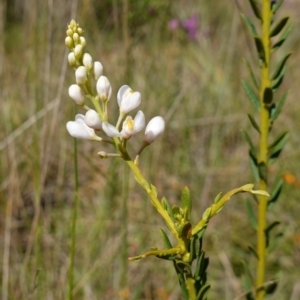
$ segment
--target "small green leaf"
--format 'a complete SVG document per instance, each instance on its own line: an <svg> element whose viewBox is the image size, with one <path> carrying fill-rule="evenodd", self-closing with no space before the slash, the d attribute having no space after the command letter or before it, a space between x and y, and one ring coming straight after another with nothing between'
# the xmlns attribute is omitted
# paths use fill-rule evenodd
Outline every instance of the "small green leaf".
<svg viewBox="0 0 300 300"><path fill-rule="evenodd" d="M278 199L280 195L283 185L283 181L281 177L282 176L278 176L278 177L273 186L271 191L269 200L268 201L268 207L271 207Z"/></svg>
<svg viewBox="0 0 300 300"><path fill-rule="evenodd" d="M267 181L267 175L268 173L267 166L264 162L260 162L258 165L259 175L262 180Z"/></svg>
<svg viewBox="0 0 300 300"><path fill-rule="evenodd" d="M251 114L248 114L248 117L253 127L260 133L260 129L257 123L254 118Z"/></svg>
<svg viewBox="0 0 300 300"><path fill-rule="evenodd" d="M274 92L279 88L283 81L286 70L286 65L282 70L282 71L278 77L277 78L277 79L272 82L272 91Z"/></svg>
<svg viewBox="0 0 300 300"><path fill-rule="evenodd" d="M254 178L256 182L259 182L260 178L259 175L258 163L256 157L252 155L250 151L249 150L250 164L251 168Z"/></svg>
<svg viewBox="0 0 300 300"><path fill-rule="evenodd" d="M160 229L160 232L164 242L165 246L167 249L171 249L172 247L172 245L167 235L163 229Z"/></svg>
<svg viewBox="0 0 300 300"><path fill-rule="evenodd" d="M258 35L254 25L252 22L246 15L242 14L241 15L241 16L243 19L246 25L253 37Z"/></svg>
<svg viewBox="0 0 300 300"><path fill-rule="evenodd" d="M269 150L269 155L271 158L273 154L277 153L277 152L282 150L288 139L288 132L283 132L283 133L279 135L271 145L270 144L268 148Z"/></svg>
<svg viewBox="0 0 300 300"><path fill-rule="evenodd" d="M268 226L265 230L266 242L266 246L268 247L270 243L270 234L271 230L280 224L280 222L279 221L275 221L270 224Z"/></svg>
<svg viewBox="0 0 300 300"><path fill-rule="evenodd" d="M253 83L257 89L259 89L259 85L254 74L250 64L246 59L243 59L246 65L251 78L253 82Z"/></svg>
<svg viewBox="0 0 300 300"><path fill-rule="evenodd" d="M265 88L263 97L263 101L265 104L269 104L272 103L273 97L273 92L271 88L267 87L268 88Z"/></svg>
<svg viewBox="0 0 300 300"><path fill-rule="evenodd" d="M242 130L244 137L249 146L251 154L252 155L255 157L256 157L257 153L255 146L254 146L250 137L246 131L244 130Z"/></svg>
<svg viewBox="0 0 300 300"><path fill-rule="evenodd" d="M243 269L244 272L243 273L246 277L249 285L248 288L249 290L255 283L255 282L252 275L248 265L249 264L244 261L242 261Z"/></svg>
<svg viewBox="0 0 300 300"><path fill-rule="evenodd" d="M173 222L175 221L173 211L168 201L165 197L162 197L161 203L162 203L163 208L167 211Z"/></svg>
<svg viewBox="0 0 300 300"><path fill-rule="evenodd" d="M207 296L208 291L210 288L210 284L207 283L203 285L198 293L196 297L196 300L204 300L208 298L206 298Z"/></svg>
<svg viewBox="0 0 300 300"><path fill-rule="evenodd" d="M190 218L191 211L192 207L192 203L191 198L190 191L188 187L185 187L182 192L181 198L182 208L187 211L187 220L191 219Z"/></svg>
<svg viewBox="0 0 300 300"><path fill-rule="evenodd" d="M210 206L209 208L207 208L204 212L202 216L202 219L206 221L207 219L208 221L211 215L211 210L212 210Z"/></svg>
<svg viewBox="0 0 300 300"><path fill-rule="evenodd" d="M155 195L157 198L157 190L155 186L151 184L150 187L152 191Z"/></svg>
<svg viewBox="0 0 300 300"><path fill-rule="evenodd" d="M265 282L264 289L268 295L273 294L276 290L278 283L278 282L274 280L266 283Z"/></svg>
<svg viewBox="0 0 300 300"><path fill-rule="evenodd" d="M256 230L257 228L257 220L252 204L249 199L246 199L246 208L249 220L252 227L252 228Z"/></svg>
<svg viewBox="0 0 300 300"><path fill-rule="evenodd" d="M287 60L290 56L293 53L288 53L287 55L283 57L283 58L278 64L274 73L271 78L272 80L276 80L278 76L280 76L281 73L283 68L284 68Z"/></svg>
<svg viewBox="0 0 300 300"><path fill-rule="evenodd" d="M272 111L271 116L272 121L274 121L279 115L284 105L287 98L288 92L288 90L282 97L279 102L277 106L274 107L276 108Z"/></svg>
<svg viewBox="0 0 300 300"><path fill-rule="evenodd" d="M279 38L277 42L276 41L272 47L272 51L274 51L278 49L285 41L287 38L293 27L293 26L291 23L285 30Z"/></svg>
<svg viewBox="0 0 300 300"><path fill-rule="evenodd" d="M285 17L281 19L274 27L271 31L270 36L271 37L273 37L280 33L281 31L284 27L288 21L289 19L289 17Z"/></svg>
<svg viewBox="0 0 300 300"><path fill-rule="evenodd" d="M265 52L263 44L261 39L257 36L255 38L254 36L256 48L258 53L258 54L260 60L261 58L262 62L265 62Z"/></svg>
<svg viewBox="0 0 300 300"><path fill-rule="evenodd" d="M260 111L260 101L257 95L253 90L249 84L245 81L243 79L242 84L244 89L250 101L256 110Z"/></svg>
<svg viewBox="0 0 300 300"><path fill-rule="evenodd" d="M278 9L279 9L282 4L284 0L278 0L276 4L272 7L273 13L275 14Z"/></svg>
<svg viewBox="0 0 300 300"><path fill-rule="evenodd" d="M261 15L261 11L259 9L257 5L257 2L254 0L249 0L251 6L254 13L256 17L260 20L262 19Z"/></svg>
<svg viewBox="0 0 300 300"><path fill-rule="evenodd" d="M215 198L214 202L215 204L218 203L222 196L222 192L220 192Z"/></svg>
<svg viewBox="0 0 300 300"><path fill-rule="evenodd" d="M258 255L255 249L250 245L248 245L248 249L254 256L258 261L259 259Z"/></svg>

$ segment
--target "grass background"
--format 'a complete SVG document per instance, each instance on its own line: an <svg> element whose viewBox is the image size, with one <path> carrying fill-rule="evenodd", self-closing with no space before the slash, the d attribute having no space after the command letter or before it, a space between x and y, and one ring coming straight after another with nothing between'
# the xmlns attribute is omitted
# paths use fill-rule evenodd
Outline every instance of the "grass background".
<svg viewBox="0 0 300 300"><path fill-rule="evenodd" d="M112 83L114 96L110 104L112 119L117 117L116 92L121 85L128 83L143 94L141 109L146 112L147 120L156 115L163 115L168 123L164 135L142 154L140 166L145 175L171 203L179 203L181 190L186 184L190 187L194 202L193 219L195 223L217 194L252 181L246 146L240 129L251 129L246 112L254 112L242 89L241 79L249 78L242 57L255 63L256 57L254 46L240 17L241 12L252 16L248 1L204 1L129 1L129 24L132 44L130 54L126 54L122 33L122 3L118 1L96 1L90 0L72 1L2 0L0 8L0 83L0 105L2 114L0 120L0 233L1 287L2 299L64 299L67 291L67 277L73 192L73 143L65 128L65 123L74 117L74 106L67 93L68 86L74 82L74 73L67 65L64 41L67 25L74 16L85 31L88 50L94 59L102 61L106 75ZM96 153L110 148L97 143L78 141L80 194L75 265L75 299L181 299L175 274L168 262L153 258L127 264L126 255L133 256L153 246L163 247L158 230L164 224L155 212L145 194L118 160L100 160ZM248 244L255 242L255 232L250 228L245 209L244 196L238 196L212 221L206 233L205 248L210 259L209 280L212 286L209 299L233 299L242 292L240 280L241 259L246 259L250 266L255 267L255 260L244 252ZM287 89L291 90L284 110L275 125L274 132L290 131L289 140L278 163L270 168L271 183L281 169L300 181L299 120L300 69L299 0L286 0L279 12L280 16L290 15L295 27L286 44L273 57L274 62L278 61L286 51L293 51L285 80L277 98ZM268 278L280 277L280 284L272 299L287 299L296 300L300 298L300 256L299 185L285 185L282 197L269 215L269 221L280 219L283 236L278 246L269 256ZM190 41L183 30L170 31L167 23L174 18L185 19L194 15L198 17L197 40ZM137 150L142 134L130 142L131 153ZM128 223L124 222L124 199L127 199ZM255 132L251 130L251 135L255 140Z"/></svg>

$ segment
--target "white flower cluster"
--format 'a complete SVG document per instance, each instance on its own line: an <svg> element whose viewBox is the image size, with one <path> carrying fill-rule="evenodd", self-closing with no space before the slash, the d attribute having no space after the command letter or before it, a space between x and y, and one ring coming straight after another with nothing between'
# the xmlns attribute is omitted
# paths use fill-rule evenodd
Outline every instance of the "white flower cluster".
<svg viewBox="0 0 300 300"><path fill-rule="evenodd" d="M79 114L75 116L75 121L69 121L66 126L70 135L76 138L109 142L113 144L113 138L118 138L125 146L127 140L145 127L145 117L143 112L139 110L134 118L127 116L123 122L125 115L138 107L141 102L141 96L140 92L134 91L127 85L123 85L119 90L117 94L117 100L119 107L119 117L115 126L108 122L108 115L107 106L112 94L112 87L107 77L103 76L103 65L98 61L93 62L92 56L85 51L86 43L85 39L82 35L83 31L73 19L68 26L67 35L65 42L70 51L68 58L70 66L74 68L76 84L72 84L69 88L69 96L73 99L75 103L87 110L85 115ZM138 154L148 145L152 143L156 137L163 133L165 127L165 123L162 117L158 116L151 119L146 128L143 144ZM96 135L95 131L104 133L110 140L101 137ZM95 109L91 109L86 103L86 99L90 99ZM95 80L96 84L94 84L96 89L93 89L92 80ZM122 120L122 128L120 128Z"/></svg>

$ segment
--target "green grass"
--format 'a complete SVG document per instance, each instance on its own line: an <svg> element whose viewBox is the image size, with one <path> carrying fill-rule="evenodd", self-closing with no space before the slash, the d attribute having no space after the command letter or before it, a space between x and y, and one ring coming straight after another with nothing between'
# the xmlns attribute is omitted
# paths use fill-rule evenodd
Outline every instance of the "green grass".
<svg viewBox="0 0 300 300"><path fill-rule="evenodd" d="M1 43L4 48L3 73L1 77L0 104L2 115L0 119L0 241L1 278L7 278L7 285L0 284L3 299L65 299L67 292L67 282L73 191L73 143L65 128L65 123L73 118L73 104L67 93L68 86L74 82L73 71L62 66L66 64L64 39L66 26L70 21L70 8L55 4L52 8L37 1L33 2L31 9L21 10L26 1L15 4L15 10L7 6L8 17ZM186 184L190 187L194 203L193 218L195 222L220 191L226 191L252 181L246 146L240 129L250 128L247 114L252 108L242 88L241 79L248 77L242 57L254 60L254 49L233 1L196 1L179 1L147 22L140 22L133 37L131 69L132 73L131 86L142 93L142 110L146 112L147 120L156 115L166 116L167 126L164 135L141 154L140 165L146 176L171 203L179 203L181 190ZM75 290L74 299L181 299L175 273L169 263L153 258L128 264L127 272L122 259L124 236L124 213L122 207L126 190L123 186L124 167L119 160L99 160L97 151L112 149L106 145L78 140L79 187L79 202L74 276ZM241 292L239 276L241 270L242 248L255 239L255 232L250 229L246 214L243 196L238 196L211 222L206 234L205 251L210 258L209 281L212 285L210 299L233 299ZM280 285L272 299L299 299L300 250L299 189L286 184L283 193L269 218L281 220L284 235L278 246L269 256L268 279L280 275ZM117 109L115 98L118 88L126 83L123 42L106 10L94 13L95 1L79 1L76 19L85 30L89 50L93 58L100 60L113 87L113 96L109 107L116 113ZM299 121L299 59L300 39L297 33L300 25L297 13L300 9L298 1L286 0L280 15L290 15L295 28L284 48L293 51L283 89L292 89L275 128L291 131L289 141L278 164L269 171L275 176L277 169L287 171L300 180ZM129 256L134 256L153 246L163 247L158 230L164 226L144 193L129 174L127 250ZM189 17L194 11L199 14L200 31L196 42L189 42L182 32L169 32L166 25L173 16ZM251 13L247 1L239 1L243 12ZM131 142L132 154L139 146L140 133L137 140ZM281 49L275 59L280 59ZM37 212L40 216L35 226Z"/></svg>

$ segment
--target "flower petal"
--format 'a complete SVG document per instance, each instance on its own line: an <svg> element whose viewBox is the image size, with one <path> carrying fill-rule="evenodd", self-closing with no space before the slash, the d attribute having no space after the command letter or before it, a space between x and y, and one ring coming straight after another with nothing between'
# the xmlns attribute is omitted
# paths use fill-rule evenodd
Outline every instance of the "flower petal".
<svg viewBox="0 0 300 300"><path fill-rule="evenodd" d="M100 118L98 114L95 110L90 109L90 110L86 112L84 122L85 120L86 125L93 129L100 130L102 129L102 123Z"/></svg>
<svg viewBox="0 0 300 300"><path fill-rule="evenodd" d="M144 113L140 110L139 110L136 115L134 119L134 134L142 130L145 126L145 118Z"/></svg>
<svg viewBox="0 0 300 300"><path fill-rule="evenodd" d="M104 122L102 123L102 127L103 131L108 135L106 136L113 137L121 137L122 135L117 129L116 127L106 122Z"/></svg>
<svg viewBox="0 0 300 300"><path fill-rule="evenodd" d="M123 85L119 90L117 94L117 99L119 107L121 106L122 98L124 94L127 90L131 90L131 88L127 85Z"/></svg>
<svg viewBox="0 0 300 300"><path fill-rule="evenodd" d="M150 120L146 128L145 133L144 142L148 143L149 144L153 142L155 138L164 132L165 127L165 123L164 119L160 116L156 116Z"/></svg>

